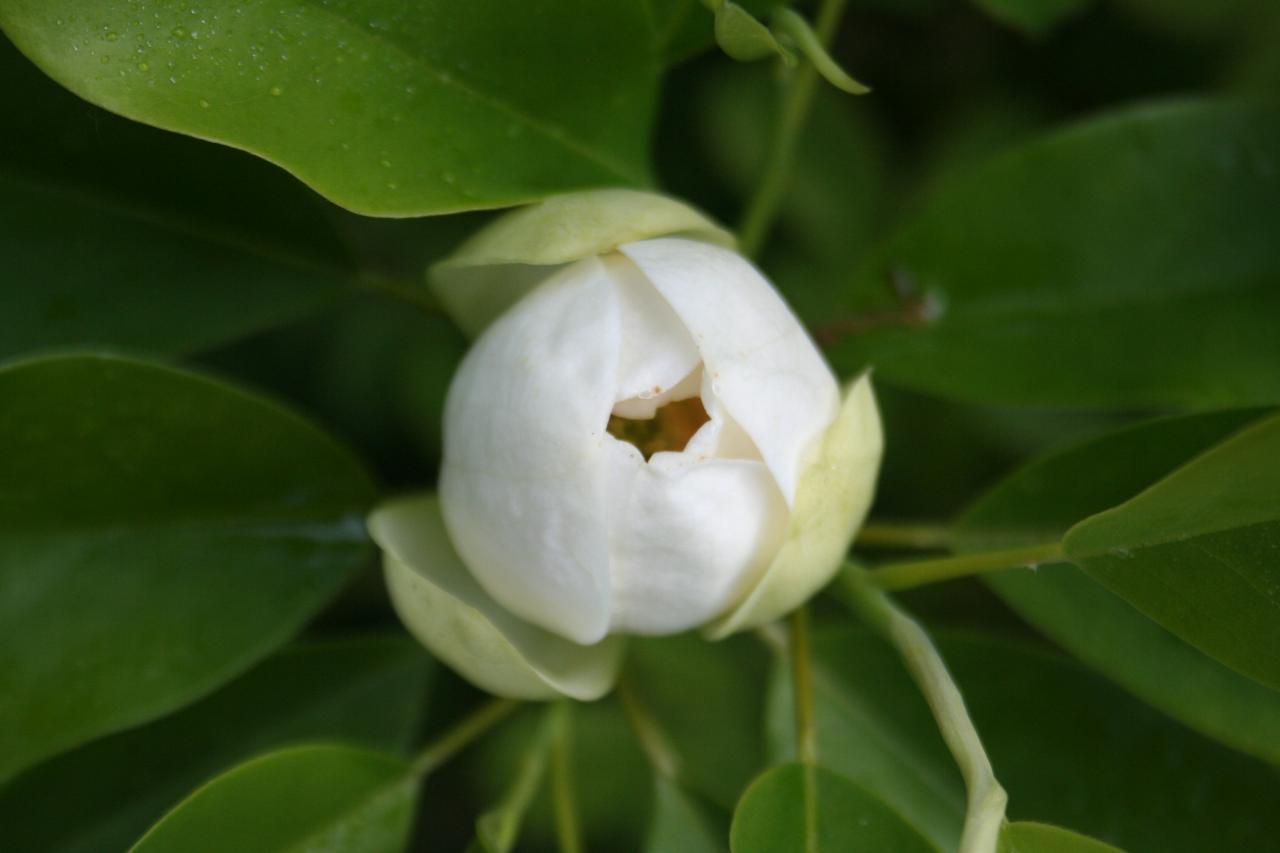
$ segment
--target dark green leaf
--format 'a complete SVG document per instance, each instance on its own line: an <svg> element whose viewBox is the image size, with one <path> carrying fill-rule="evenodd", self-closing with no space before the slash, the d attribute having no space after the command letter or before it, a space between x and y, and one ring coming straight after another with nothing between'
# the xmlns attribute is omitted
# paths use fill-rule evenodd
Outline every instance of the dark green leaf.
<svg viewBox="0 0 1280 853"><path fill-rule="evenodd" d="M87 355L33 359L0 369L0 676L0 777L90 738L145 721L197 698L240 672L286 640L336 593L368 555L360 514L373 497L373 488L356 459L313 426L266 401L198 376L127 359Z"/></svg>
<svg viewBox="0 0 1280 853"><path fill-rule="evenodd" d="M1280 582L1280 416L1273 416L1249 427L1196 458L1128 502L1091 517L1070 529L1063 542L1067 554L1096 580L1184 640L1240 672L1276 689L1280 685Z"/></svg>
<svg viewBox="0 0 1280 853"><path fill-rule="evenodd" d="M1047 33L1070 17L1080 12L1090 4L1093 0L975 0L976 4L996 19L1031 35L1042 35Z"/></svg>
<svg viewBox="0 0 1280 853"><path fill-rule="evenodd" d="M644 847L645 853L721 853L728 848L721 836L714 832L708 820L694 799L674 782L659 776L655 781L654 803Z"/></svg>
<svg viewBox="0 0 1280 853"><path fill-rule="evenodd" d="M668 638L638 639L629 646L626 677L646 710L653 715L681 758L681 782L726 809L731 809L745 787L766 763L760 739L764 712L762 693L768 673L768 656L752 638L742 637L712 644L692 634Z"/></svg>
<svg viewBox="0 0 1280 853"><path fill-rule="evenodd" d="M1117 848L1090 838L1051 825L1028 822L1007 823L1001 830L999 853L1122 853Z"/></svg>
<svg viewBox="0 0 1280 853"><path fill-rule="evenodd" d="M53 77L84 98L130 118L251 151L282 166L334 201L355 211L386 215L415 215L519 203L577 188L646 181L646 143L659 70L646 37L647 18L639 1L602 4L581 0L553 0L536 5L474 0L464 7L444 0L406 4L389 0L357 0L321 5L301 0L276 0L252 5L216 0L158 6L141 15L132 0L110 0L88 8L75 0L14 0L0 7L0 24L15 43Z"/></svg>
<svg viewBox="0 0 1280 853"><path fill-rule="evenodd" d="M934 853L938 850L872 792L825 768L792 763L776 767L759 777L744 794L734 815L730 839L733 853L833 853L859 850L904 853ZM814 820L805 819L808 808Z"/></svg>
<svg viewBox="0 0 1280 853"><path fill-rule="evenodd" d="M288 748L247 761L205 784L162 819L131 849L136 853L227 853L281 853L298 850L339 850L345 853L401 853L408 839L416 781L409 764L393 755L336 745L316 745Z"/></svg>
<svg viewBox="0 0 1280 853"><path fill-rule="evenodd" d="M25 772L0 793L0 823L5 829L6 843L17 849L55 853L99 853L126 848L198 783L258 752L306 739L332 738L399 753L408 747L417 730L430 660L416 643L405 639L371 638L314 642L287 648L203 701L152 724L96 741Z"/></svg>
<svg viewBox="0 0 1280 853"><path fill-rule="evenodd" d="M0 38L0 132L6 141L0 148L0 248L7 270L0 282L0 357L64 345L111 345L166 354L185 354L291 319L338 300L356 286L357 272L327 216L329 206L291 177L248 155L134 124L84 103L49 80Z"/></svg>
<svg viewBox="0 0 1280 853"><path fill-rule="evenodd" d="M1142 698L1190 726L1238 748L1280 762L1280 694L1245 678L1186 644L1084 575L1073 565L1042 567L1038 573L1010 572L989 576L986 582L1022 616L1064 648ZM1112 433L1049 456L1022 469L987 494L962 516L952 532L954 545L962 550L1010 548L1056 540L1078 521L1127 500L1180 465L1262 415L1260 411L1241 410L1157 420Z"/></svg>
<svg viewBox="0 0 1280 853"><path fill-rule="evenodd" d="M939 192L930 205L860 269L850 286L852 334L832 354L846 371L874 364L878 377L947 396L994 402L1101 407L1250 404L1280 400L1280 342L1272 319L1280 314L1280 251L1274 236L1280 229L1280 108L1248 104L1193 101L1132 109L1045 137L997 158Z"/></svg>
<svg viewBox="0 0 1280 853"><path fill-rule="evenodd" d="M1100 678L1059 655L1006 639L942 632L938 644L972 714L999 779L1008 792L1010 819L1043 821L1072 828L1124 848L1169 853L1267 849L1280 830L1280 803L1274 767L1223 747L1162 716ZM817 665L841 682L843 694L898 722L905 743L918 753L948 758L928 711L892 649L863 631L841 625L816 630L813 649ZM839 729L839 717L822 708L832 700L818 692L818 751L823 762L839 772L858 763L857 750L873 742L854 728ZM891 778L881 785L869 777L858 781L887 799L894 787ZM899 798L898 811L918 825L922 817Z"/></svg>

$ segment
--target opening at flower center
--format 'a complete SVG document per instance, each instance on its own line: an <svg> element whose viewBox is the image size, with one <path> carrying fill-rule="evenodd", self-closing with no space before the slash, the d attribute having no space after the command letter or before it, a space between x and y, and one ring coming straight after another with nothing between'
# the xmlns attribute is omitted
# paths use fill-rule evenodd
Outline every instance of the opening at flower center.
<svg viewBox="0 0 1280 853"><path fill-rule="evenodd" d="M685 399L671 402L657 409L653 417L644 419L625 418L616 414L611 415L607 429L614 437L627 442L639 449L647 461L657 452L683 450L698 429L710 419L699 397L695 396Z"/></svg>

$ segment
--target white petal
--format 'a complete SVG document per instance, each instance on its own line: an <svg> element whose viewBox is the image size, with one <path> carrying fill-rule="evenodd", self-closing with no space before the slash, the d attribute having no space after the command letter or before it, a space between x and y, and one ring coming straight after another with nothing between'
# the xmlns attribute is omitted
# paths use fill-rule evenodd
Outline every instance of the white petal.
<svg viewBox="0 0 1280 853"><path fill-rule="evenodd" d="M755 584L777 549L787 526L788 509L774 480L762 462L720 459L695 462L685 453L658 453L646 464L622 450L615 458L615 504L612 561L613 619L610 630L647 634L675 633L701 625L735 603Z"/></svg>
<svg viewBox="0 0 1280 853"><path fill-rule="evenodd" d="M457 550L480 584L501 604L527 620L580 643L591 644L603 638L609 622L608 544L604 510L605 468L602 462L608 417L614 403L620 336L617 300L613 282L598 258L588 258L562 270L495 322L474 345L455 376L446 403L440 492L445 521Z"/></svg>
<svg viewBox="0 0 1280 853"><path fill-rule="evenodd" d="M437 498L429 494L389 501L370 514L369 532L386 552L385 573L392 602L408 630L440 659L481 688L496 694L516 698L539 699L565 695L582 700L595 699L611 689L620 663L621 641L613 637L593 646L581 646L521 620L504 609L485 592L463 566L444 529Z"/></svg>
<svg viewBox="0 0 1280 853"><path fill-rule="evenodd" d="M743 257L721 247L679 238L660 238L622 245L619 249L637 265L680 317L697 345L716 394L757 447L790 505L794 501L797 484L812 446L833 420L840 402L837 381L800 324L770 284Z"/></svg>
<svg viewBox="0 0 1280 853"><path fill-rule="evenodd" d="M621 336L615 412L628 418L651 418L658 408L673 398L682 381L690 377L701 361L698 349L680 319L639 270L624 256L615 253L601 258L613 280L619 301Z"/></svg>
<svg viewBox="0 0 1280 853"><path fill-rule="evenodd" d="M712 640L775 620L796 608L830 580L842 563L855 534L871 505L883 448L881 422L868 376L864 374L848 389L839 415L823 438L814 462L804 472L784 542L759 582L734 610L706 628Z"/></svg>

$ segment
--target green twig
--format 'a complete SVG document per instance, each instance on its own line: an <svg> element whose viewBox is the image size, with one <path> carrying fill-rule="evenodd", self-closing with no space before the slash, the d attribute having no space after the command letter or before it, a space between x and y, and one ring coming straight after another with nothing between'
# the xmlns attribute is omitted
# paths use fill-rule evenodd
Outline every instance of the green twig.
<svg viewBox="0 0 1280 853"><path fill-rule="evenodd" d="M630 680L624 676L618 683L616 691L628 720L642 748L656 773L669 780L676 780L680 771L680 757L657 722L639 699Z"/></svg>
<svg viewBox="0 0 1280 853"><path fill-rule="evenodd" d="M790 615L790 640L789 644L794 698L797 758L804 764L812 765L817 763L817 746L814 720L809 619L808 608L802 605Z"/></svg>
<svg viewBox="0 0 1280 853"><path fill-rule="evenodd" d="M545 774L549 754L556 734L557 724L554 707L548 707L543 713L543 720L523 756L511 786L498 804L477 820L477 835L486 841L486 849L505 851L511 850L516 841L522 821Z"/></svg>
<svg viewBox="0 0 1280 853"><path fill-rule="evenodd" d="M949 532L946 526L896 522L873 522L865 525L859 530L854 545L859 548L899 549L916 550L943 550L949 545Z"/></svg>
<svg viewBox="0 0 1280 853"><path fill-rule="evenodd" d="M871 578L870 573L850 565L841 577L849 602L863 619L896 648L927 701L944 739L961 771L967 791L967 810L958 853L995 853L1008 797L998 782L960 693L935 646L921 625L899 607Z"/></svg>
<svg viewBox="0 0 1280 853"><path fill-rule="evenodd" d="M1024 567L1034 568L1042 564L1062 561L1064 557L1061 542L1029 547L986 552L886 565L868 573L869 582L885 590L901 590L946 580Z"/></svg>
<svg viewBox="0 0 1280 853"><path fill-rule="evenodd" d="M573 782L571 743L571 705L564 699L553 710L556 721L556 729L553 741L551 759L551 779L557 837L561 853L583 853L582 836L575 798Z"/></svg>
<svg viewBox="0 0 1280 853"><path fill-rule="evenodd" d="M817 81L817 72L812 62L805 62L791 72L763 175L746 209L739 227L739 248L747 257L755 257L761 249L776 216L788 184L800 136L810 109ZM825 48L829 46L834 36L846 0L822 0L816 19L815 29L819 43Z"/></svg>
<svg viewBox="0 0 1280 853"><path fill-rule="evenodd" d="M494 699L463 719L426 747L412 763L412 772L419 777L426 776L507 716L520 704L514 700L506 699Z"/></svg>

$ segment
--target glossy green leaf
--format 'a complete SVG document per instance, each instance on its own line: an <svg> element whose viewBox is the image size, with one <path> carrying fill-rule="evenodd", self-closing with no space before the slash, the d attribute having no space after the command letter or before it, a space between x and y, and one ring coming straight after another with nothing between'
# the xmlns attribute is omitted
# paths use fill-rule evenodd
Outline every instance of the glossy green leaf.
<svg viewBox="0 0 1280 853"><path fill-rule="evenodd" d="M409 764L393 755L336 745L305 745L271 752L236 766L198 789L146 833L132 849L133 853L219 853L282 853L299 850L340 850L346 853L401 853L408 839L417 781Z"/></svg>
<svg viewBox="0 0 1280 853"><path fill-rule="evenodd" d="M1091 4L1092 0L975 0L976 4L997 20L1031 35L1044 35L1071 17L1081 12Z"/></svg>
<svg viewBox="0 0 1280 853"><path fill-rule="evenodd" d="M0 132L7 141L0 149L0 246L7 272L0 280L0 358L56 346L110 345L165 354L186 354L303 316L323 305L335 303L357 286L358 272L329 218L330 206L289 176L248 155L142 126L88 105L55 84L0 38Z"/></svg>
<svg viewBox="0 0 1280 853"><path fill-rule="evenodd" d="M95 853L124 849L199 783L255 753L303 740L329 738L399 753L408 748L418 726L430 659L409 639L363 638L311 642L286 648L208 698L177 713L143 727L103 738L31 769L0 790L0 823L5 829L6 843L16 849L60 853Z"/></svg>
<svg viewBox="0 0 1280 853"><path fill-rule="evenodd" d="M771 769L756 780L744 794L735 812L730 837L732 853L836 853L840 851L894 851L898 853L936 853L937 849L873 792L825 768L791 763ZM805 818L808 809L812 819Z"/></svg>
<svg viewBox="0 0 1280 853"><path fill-rule="evenodd" d="M1038 573L1009 572L988 576L985 581L1020 615L1068 651L1156 707L1212 737L1269 760L1280 762L1280 693L1241 676L1183 642L1090 579L1075 566L1064 564L1041 568ZM1048 456L1020 470L984 496L961 517L952 531L953 544L961 550L999 549L1038 544L1060 538L1074 523L1125 501L1182 464L1265 414L1256 410L1240 410L1156 420L1110 433Z"/></svg>
<svg viewBox="0 0 1280 853"><path fill-rule="evenodd" d="M1280 416L1273 416L1251 426L1199 456L1141 494L1116 507L1089 518L1072 528L1063 540L1066 553L1092 577L1175 634L1220 661L1270 687L1280 688L1280 560Z"/></svg>
<svg viewBox="0 0 1280 853"><path fill-rule="evenodd" d="M1274 236L1280 229L1280 109L1257 104L1190 101L1130 109L1052 134L998 157L943 188L923 210L858 270L849 286L849 320L863 318L862 328L833 350L834 360L848 372L873 364L879 378L946 396L989 402L1118 408L1268 403L1280 399L1280 342L1272 319L1280 313L1280 250Z"/></svg>
<svg viewBox="0 0 1280 853"><path fill-rule="evenodd" d="M714 832L707 817L694 799L673 781L662 777L656 777L653 809L643 849L646 853L723 853L727 848L722 836Z"/></svg>
<svg viewBox="0 0 1280 853"><path fill-rule="evenodd" d="M12 0L0 8L0 28L53 78L88 100L139 121L242 148L277 163L337 203L361 213L404 216L513 204L590 186L643 183L647 177L646 148L658 70L647 38L648 20L640 2L596 3L578 0L512 5L501 0L474 0L464 7L441 0L408 4L387 0L256 0L250 3L210 0L140 10L134 0L111 0L88 7L77 0ZM609 74L583 72L607 66Z"/></svg>
<svg viewBox="0 0 1280 853"><path fill-rule="evenodd" d="M1117 848L1099 841L1050 825L1030 822L1005 823L1000 835L999 853L1122 853Z"/></svg>
<svg viewBox="0 0 1280 853"><path fill-rule="evenodd" d="M1061 655L1009 639L953 632L937 632L938 646L962 692L1000 781L1009 794L1009 819L1042 821L1068 827L1126 849L1194 853L1208 849L1235 850L1266 849L1280 830L1280 803L1274 767L1224 747L1168 719ZM814 661L841 684L843 695L898 723L904 744L941 762L950 760L928 710L893 649L863 631L849 626L828 626L814 632ZM858 751L876 742L826 709L832 699L818 692L818 752L823 763L841 774L864 763ZM891 776L879 784L869 775L858 782L895 805L898 812L923 829L926 815L914 811L909 800L889 798L897 786Z"/></svg>
<svg viewBox="0 0 1280 853"><path fill-rule="evenodd" d="M625 678L640 702L655 719L681 758L681 783L726 809L731 809L747 784L766 764L760 737L764 716L762 693L768 674L768 656L752 637L739 637L712 644L693 634L666 638L636 638L628 644ZM716 720L714 726L707 726L708 719Z"/></svg>
<svg viewBox="0 0 1280 853"><path fill-rule="evenodd" d="M73 354L19 362L0 369L0 625L0 777L93 737L140 723L185 704L241 672L290 637L340 589L369 555L360 516L373 497L373 487L354 457L309 423L269 402L193 374L122 358Z"/></svg>

